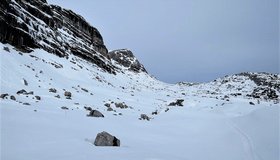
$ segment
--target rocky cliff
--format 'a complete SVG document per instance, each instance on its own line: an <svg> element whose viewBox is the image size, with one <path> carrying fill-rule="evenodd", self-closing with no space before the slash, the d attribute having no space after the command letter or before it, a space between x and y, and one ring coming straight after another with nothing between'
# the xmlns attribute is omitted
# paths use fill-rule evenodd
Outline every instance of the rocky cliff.
<svg viewBox="0 0 280 160"><path fill-rule="evenodd" d="M111 64L111 57L115 58L117 56L110 56L106 47L104 44L103 39L98 30L90 25L84 18L70 10L64 9L55 5L49 5L46 0L2 0L0 6L0 42L4 43L8 43L14 46L19 50L25 52L29 52L36 48L41 48L51 53L53 53L61 57L68 57L70 53L92 62L109 73L115 73L116 67ZM144 67L138 65L140 64L137 60L137 63L133 63L131 67L130 67L132 71L145 71ZM127 63L121 63L126 66Z"/></svg>

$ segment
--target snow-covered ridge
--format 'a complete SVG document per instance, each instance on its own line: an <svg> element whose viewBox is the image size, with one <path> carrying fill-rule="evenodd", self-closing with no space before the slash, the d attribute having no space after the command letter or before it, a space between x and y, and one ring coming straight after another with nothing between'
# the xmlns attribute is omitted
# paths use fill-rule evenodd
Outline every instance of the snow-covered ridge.
<svg viewBox="0 0 280 160"><path fill-rule="evenodd" d="M208 83L186 83L182 82L177 85L183 86L187 86L196 90L195 92L208 95L212 97L226 99L230 97L242 97L248 99L252 99L250 98L257 99L267 101L274 101L274 103L279 103L280 87L280 77L278 74L264 73L245 72L237 74L222 77L224 78L219 78Z"/></svg>

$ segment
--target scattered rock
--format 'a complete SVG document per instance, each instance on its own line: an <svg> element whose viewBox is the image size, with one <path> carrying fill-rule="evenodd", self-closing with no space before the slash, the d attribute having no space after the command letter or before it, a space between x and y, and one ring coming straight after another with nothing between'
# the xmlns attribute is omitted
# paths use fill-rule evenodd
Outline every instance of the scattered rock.
<svg viewBox="0 0 280 160"><path fill-rule="evenodd" d="M128 107L124 102L122 103L115 103L116 108L120 108L123 109L129 108Z"/></svg>
<svg viewBox="0 0 280 160"><path fill-rule="evenodd" d="M62 106L61 109L65 110L69 110L69 108L65 106Z"/></svg>
<svg viewBox="0 0 280 160"><path fill-rule="evenodd" d="M157 115L158 113L157 109L156 111L152 112L152 115Z"/></svg>
<svg viewBox="0 0 280 160"><path fill-rule="evenodd" d="M60 95L57 95L54 97L59 98L60 98Z"/></svg>
<svg viewBox="0 0 280 160"><path fill-rule="evenodd" d="M120 140L114 136L104 131L102 132L97 134L96 139L95 137L94 145L97 146L120 146Z"/></svg>
<svg viewBox="0 0 280 160"><path fill-rule="evenodd" d="M29 95L33 95L34 93L35 92L31 91L25 94Z"/></svg>
<svg viewBox="0 0 280 160"><path fill-rule="evenodd" d="M109 107L108 106L107 111L113 111L113 108Z"/></svg>
<svg viewBox="0 0 280 160"><path fill-rule="evenodd" d="M165 112L169 111L169 108L167 108L166 107Z"/></svg>
<svg viewBox="0 0 280 160"><path fill-rule="evenodd" d="M16 94L27 94L26 90L23 89L18 91L17 92Z"/></svg>
<svg viewBox="0 0 280 160"><path fill-rule="evenodd" d="M106 103L103 105L109 108L110 107L110 103Z"/></svg>
<svg viewBox="0 0 280 160"><path fill-rule="evenodd" d="M16 100L15 96L11 95L10 98L10 99L15 101Z"/></svg>
<svg viewBox="0 0 280 160"><path fill-rule="evenodd" d="M96 110L91 110L89 114L86 116L93 117L104 117L104 115L100 112Z"/></svg>
<svg viewBox="0 0 280 160"><path fill-rule="evenodd" d="M30 105L30 103L25 103L27 102L23 103L23 105Z"/></svg>
<svg viewBox="0 0 280 160"><path fill-rule="evenodd" d="M10 51L9 47L3 47L3 51L4 50L8 52L10 52Z"/></svg>
<svg viewBox="0 0 280 160"><path fill-rule="evenodd" d="M82 88L80 89L86 92L88 92L88 90L84 88Z"/></svg>
<svg viewBox="0 0 280 160"><path fill-rule="evenodd" d="M89 111L92 111L92 108L90 107L86 107L86 106L83 108Z"/></svg>
<svg viewBox="0 0 280 160"><path fill-rule="evenodd" d="M49 91L49 92L56 93L58 91L54 88L50 88Z"/></svg>
<svg viewBox="0 0 280 160"><path fill-rule="evenodd" d="M23 80L23 84L26 86L28 86L28 82L24 79Z"/></svg>
<svg viewBox="0 0 280 160"><path fill-rule="evenodd" d="M145 114L141 114L139 119L142 120L148 120L148 122L151 118Z"/></svg>
<svg viewBox="0 0 280 160"><path fill-rule="evenodd" d="M249 102L250 105L256 105L252 102Z"/></svg>
<svg viewBox="0 0 280 160"><path fill-rule="evenodd" d="M41 100L41 97L39 96L35 96L36 100Z"/></svg>
<svg viewBox="0 0 280 160"><path fill-rule="evenodd" d="M72 94L70 93L72 92L66 91L65 90L64 95L67 99L71 99Z"/></svg>
<svg viewBox="0 0 280 160"><path fill-rule="evenodd" d="M176 102L172 102L167 106L183 106L183 104L184 100L182 99L177 99Z"/></svg>
<svg viewBox="0 0 280 160"><path fill-rule="evenodd" d="M7 96L9 95L6 93L5 94L1 94L0 97L1 98L3 99Z"/></svg>

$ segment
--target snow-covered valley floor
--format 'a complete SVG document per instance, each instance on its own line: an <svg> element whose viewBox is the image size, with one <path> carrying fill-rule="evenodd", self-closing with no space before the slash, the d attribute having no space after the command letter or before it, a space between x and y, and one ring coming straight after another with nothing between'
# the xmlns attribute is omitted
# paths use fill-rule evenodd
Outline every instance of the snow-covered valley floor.
<svg viewBox="0 0 280 160"><path fill-rule="evenodd" d="M220 86L221 91L216 95L205 93L204 89L211 89L212 83L193 85L166 84L155 79L144 73L136 73L128 71L120 72L115 75L106 73L84 60L71 56L67 59L58 57L41 50L36 50L31 53L22 55L11 46L0 44L1 76L1 94L5 93L9 95L0 101L1 117L1 159L6 160L78 160L100 159L105 160L118 160L122 159L131 160L279 160L279 104L269 101L246 98L246 86L241 96L231 96L225 99L223 98L229 90ZM121 147L98 147L93 144L96 134L105 130L120 139ZM90 107L104 113L104 118L87 117L88 111L83 107ZM184 99L183 106L167 106L177 99ZM151 117L151 121L139 120L141 114L145 114ZM117 108L113 103L126 103L128 108ZM29 92L33 90L33 94L16 94L21 88ZM71 99L67 99L64 95L65 90L72 93ZM106 103L111 104L112 111L107 111ZM244 85L252 86L251 81L246 81ZM56 88L56 93L50 92L49 88ZM1 50L4 47L8 47L10 51ZM16 100L9 99L12 94ZM255 105L248 104L252 101ZM39 100L34 96L40 96ZM157 114L151 114L156 110Z"/></svg>

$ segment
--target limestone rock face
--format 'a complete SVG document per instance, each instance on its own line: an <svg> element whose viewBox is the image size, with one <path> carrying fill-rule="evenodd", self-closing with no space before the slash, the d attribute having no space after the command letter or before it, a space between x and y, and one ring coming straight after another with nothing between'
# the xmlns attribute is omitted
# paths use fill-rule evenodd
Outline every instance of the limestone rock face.
<svg viewBox="0 0 280 160"><path fill-rule="evenodd" d="M68 57L69 54L73 54L91 62L110 73L115 73L114 66L110 63L110 59L108 55L108 51L98 30L90 25L84 18L70 10L64 9L58 6L47 4L46 0L1 0L0 9L0 42L4 43L8 43L14 46L18 49L27 52L29 52L36 48L41 48L49 52L57 55L61 57Z"/></svg>

